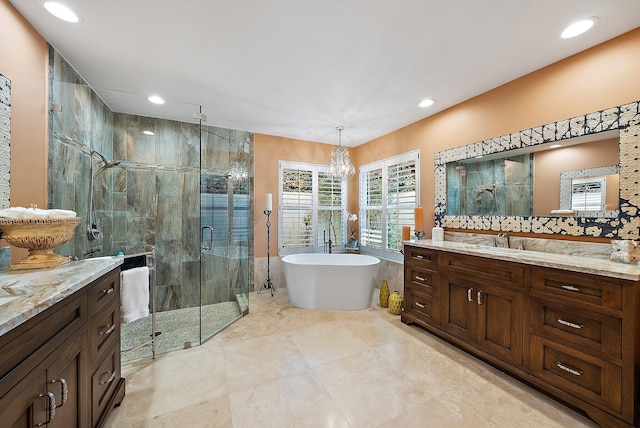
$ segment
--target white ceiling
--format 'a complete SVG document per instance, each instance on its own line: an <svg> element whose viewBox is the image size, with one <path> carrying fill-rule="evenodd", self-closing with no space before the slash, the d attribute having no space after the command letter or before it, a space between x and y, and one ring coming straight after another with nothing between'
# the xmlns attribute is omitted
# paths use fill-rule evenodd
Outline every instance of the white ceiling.
<svg viewBox="0 0 640 428"><path fill-rule="evenodd" d="M337 144L336 125L346 126L341 138L344 145L355 146L379 137L514 79L640 26L640 0L295 0L59 0L80 14L80 24L68 24L49 15L42 6L44 0L9 0L13 5L78 71L114 111L191 121L194 105L203 105L209 124L298 139ZM565 41L558 36L565 26L579 18L598 16L599 22L589 33ZM155 93L168 100L164 106L149 105L145 97ZM436 98L435 106L423 110L416 106L422 98Z"/></svg>

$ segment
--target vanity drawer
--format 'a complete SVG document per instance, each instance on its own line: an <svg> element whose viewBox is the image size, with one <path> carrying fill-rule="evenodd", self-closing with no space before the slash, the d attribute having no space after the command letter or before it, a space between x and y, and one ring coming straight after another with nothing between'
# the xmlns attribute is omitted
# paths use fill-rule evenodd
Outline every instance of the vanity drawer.
<svg viewBox="0 0 640 428"><path fill-rule="evenodd" d="M445 271L470 277L476 280L483 280L503 286L509 286L519 288L524 288L524 268L519 265L503 261L482 257L464 255L452 253L445 253L442 258L441 267L441 271Z"/></svg>
<svg viewBox="0 0 640 428"><path fill-rule="evenodd" d="M427 270L417 268L413 266L405 266L405 283L416 289L428 294L436 294L436 288L435 283L437 276L436 274Z"/></svg>
<svg viewBox="0 0 640 428"><path fill-rule="evenodd" d="M114 348L100 364L93 374L91 380L92 418L94 426L106 409L111 397L115 390L120 380L120 350Z"/></svg>
<svg viewBox="0 0 640 428"><path fill-rule="evenodd" d="M106 305L114 304L114 300L118 300L119 299L120 275L120 269L115 269L93 285L91 289L89 305L91 313L94 313L100 310ZM119 305L119 301L117 301L115 304Z"/></svg>
<svg viewBox="0 0 640 428"><path fill-rule="evenodd" d="M412 287L407 287L405 290L404 310L413 314L424 320L425 322L433 325L438 323L438 319L437 312L438 308L437 299L433 296L427 293L423 293L419 290Z"/></svg>
<svg viewBox="0 0 640 428"><path fill-rule="evenodd" d="M405 253L404 260L406 265L417 266L424 269L428 269L436 272L438 268L438 252L434 250L407 245L403 248Z"/></svg>
<svg viewBox="0 0 640 428"><path fill-rule="evenodd" d="M554 337L561 340L569 340L584 345L585 349L596 351L616 357L621 357L622 349L622 322L620 318L613 317L596 312L544 299L532 297L531 310L531 327L534 334L546 337Z"/></svg>
<svg viewBox="0 0 640 428"><path fill-rule="evenodd" d="M90 337L92 361L97 361L106 348L110 348L110 344L118 337L120 327L119 312L119 308L113 307L102 311L93 318L91 324Z"/></svg>
<svg viewBox="0 0 640 428"><path fill-rule="evenodd" d="M543 338L532 335L530 345L530 357L531 371L538 377L561 389L573 394L581 396L588 401L605 406L619 413L622 411L622 368L614 364L580 352Z"/></svg>
<svg viewBox="0 0 640 428"><path fill-rule="evenodd" d="M559 270L553 270L540 268L532 270L532 289L555 295L565 297L577 301L618 310L622 309L622 286L625 281L615 279L611 278Z"/></svg>

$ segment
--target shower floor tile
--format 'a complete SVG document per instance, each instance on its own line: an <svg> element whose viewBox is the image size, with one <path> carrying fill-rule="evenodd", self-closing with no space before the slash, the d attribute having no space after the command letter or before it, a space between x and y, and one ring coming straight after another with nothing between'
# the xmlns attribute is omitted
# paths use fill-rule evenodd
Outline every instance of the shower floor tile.
<svg viewBox="0 0 640 428"><path fill-rule="evenodd" d="M170 426L252 428L279 427L421 427L584 427L597 427L595 423L418 328L402 324L399 317L391 315L376 303L363 311L312 311L295 308L289 304L285 289L278 289L274 295L250 293L250 313L198 347L160 355L155 360L145 358L123 364L123 375L127 380L127 394L121 406L113 410L106 427L166 427Z"/></svg>

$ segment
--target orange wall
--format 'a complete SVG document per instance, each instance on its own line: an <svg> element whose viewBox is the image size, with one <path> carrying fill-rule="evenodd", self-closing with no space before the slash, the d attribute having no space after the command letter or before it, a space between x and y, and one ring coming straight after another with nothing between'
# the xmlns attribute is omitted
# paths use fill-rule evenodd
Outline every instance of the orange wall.
<svg viewBox="0 0 640 428"><path fill-rule="evenodd" d="M560 172L597 167L617 165L619 161L619 138L610 139L561 148L548 150L535 153L534 158L534 215L541 216L548 216L551 210L560 208ZM619 192L614 192L615 196L615 204L617 205L619 198ZM610 184L608 179L607 184Z"/></svg>
<svg viewBox="0 0 640 428"><path fill-rule="evenodd" d="M47 43L22 17L7 0L0 0L0 72L11 80L12 89L11 96L12 107L11 116L11 185L10 202L12 206L30 206L33 202L42 208L46 208L47 134L47 76L48 50ZM14 260L27 253L18 250L11 253Z"/></svg>
<svg viewBox="0 0 640 428"><path fill-rule="evenodd" d="M434 153L456 147L563 119L634 101L640 99L640 28L508 83L425 119L360 146L353 151L354 162L359 165L420 148L421 152L421 205L425 207L426 227L428 236L433 222L434 190L433 181Z"/></svg>
<svg viewBox="0 0 640 428"><path fill-rule="evenodd" d="M254 141L255 145L254 149L255 181L255 202L254 211L255 224L254 228L255 238L254 249L256 258L267 257L267 242L266 217L263 212L264 208L265 193L272 193L273 199L270 233L270 256L278 256L278 249L279 165L279 160L310 163L315 164L328 164L333 146L331 145L277 137L261 134L255 134Z"/></svg>

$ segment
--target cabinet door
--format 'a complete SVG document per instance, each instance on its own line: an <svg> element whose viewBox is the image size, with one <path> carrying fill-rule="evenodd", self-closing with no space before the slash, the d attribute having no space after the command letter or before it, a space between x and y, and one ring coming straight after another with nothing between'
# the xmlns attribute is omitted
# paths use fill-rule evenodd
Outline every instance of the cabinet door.
<svg viewBox="0 0 640 428"><path fill-rule="evenodd" d="M443 279L442 288L445 294L444 302L446 302L444 318L444 328L451 334L467 341L474 341L476 334L476 303L474 297L476 291L479 290L479 284L467 279L454 276L449 276Z"/></svg>
<svg viewBox="0 0 640 428"><path fill-rule="evenodd" d="M86 334L77 338L69 340L58 349L60 352L47 368L47 379L48 391L54 395L57 406L54 417L48 427L70 428L88 426L87 392L83 393L82 379L83 375L82 371L86 364Z"/></svg>
<svg viewBox="0 0 640 428"><path fill-rule="evenodd" d="M523 337L522 294L497 287L484 285L474 295L477 305L477 344L492 354L515 365L522 365L523 355Z"/></svg>
<svg viewBox="0 0 640 428"><path fill-rule="evenodd" d="M40 423L46 423L48 420L48 410L50 402L50 397L46 396L47 388L45 372L43 368L39 366L26 376L17 384L4 396L0 400L0 420L3 427L14 428L30 428L36 426Z"/></svg>

